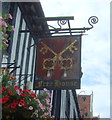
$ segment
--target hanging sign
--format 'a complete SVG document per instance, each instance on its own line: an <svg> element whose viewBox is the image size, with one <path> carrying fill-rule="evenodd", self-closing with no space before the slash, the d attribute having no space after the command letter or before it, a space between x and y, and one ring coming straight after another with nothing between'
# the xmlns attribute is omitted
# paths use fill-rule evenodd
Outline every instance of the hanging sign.
<svg viewBox="0 0 112 120"><path fill-rule="evenodd" d="M38 44L38 48L37 52L38 52L37 56L36 67L36 78L34 82L34 89L41 89L45 88L50 89L76 89L80 88L81 69L81 37L79 34L78 36L68 37L53 37L40 40Z"/></svg>

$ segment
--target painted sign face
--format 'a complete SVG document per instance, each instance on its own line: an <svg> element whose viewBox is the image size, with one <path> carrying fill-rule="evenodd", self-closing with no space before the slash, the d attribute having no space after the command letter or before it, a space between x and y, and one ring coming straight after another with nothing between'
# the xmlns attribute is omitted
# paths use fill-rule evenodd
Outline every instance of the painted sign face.
<svg viewBox="0 0 112 120"><path fill-rule="evenodd" d="M77 37L69 37L50 38L42 39L40 42L39 40L38 49L37 64L36 73L38 80L45 80L44 83L47 79L47 83L48 82L56 80L62 81L61 80L67 81L66 80L69 82L71 80L79 80L81 75L81 40L80 36L75 36Z"/></svg>

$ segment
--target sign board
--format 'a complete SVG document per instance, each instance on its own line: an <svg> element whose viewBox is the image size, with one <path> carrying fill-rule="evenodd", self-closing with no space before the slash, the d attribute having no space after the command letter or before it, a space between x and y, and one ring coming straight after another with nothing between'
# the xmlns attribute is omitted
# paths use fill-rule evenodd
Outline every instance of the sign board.
<svg viewBox="0 0 112 120"><path fill-rule="evenodd" d="M79 89L80 87L80 79L82 74L81 69L81 36L79 35L71 37L53 37L49 38L41 39L38 44L38 48L37 52L38 52L37 56L36 67L36 77L34 83L34 89L44 89L42 88L53 89Z"/></svg>

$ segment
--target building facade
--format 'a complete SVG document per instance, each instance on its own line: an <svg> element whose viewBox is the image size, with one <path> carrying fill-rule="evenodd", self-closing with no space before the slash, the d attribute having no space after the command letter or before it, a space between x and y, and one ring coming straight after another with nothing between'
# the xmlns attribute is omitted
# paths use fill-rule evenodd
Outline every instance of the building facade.
<svg viewBox="0 0 112 120"><path fill-rule="evenodd" d="M16 81L22 89L33 89L33 84L35 77L35 70L37 55L38 41L44 36L45 38L46 33L49 33L49 29L46 21L42 22L38 21L39 18L45 18L42 8L41 3L39 2L3 2L2 5L2 14L7 14L9 13L13 16L13 20L11 22L12 25L14 25L15 31L10 34L11 38L8 49L7 48L7 53L2 55L2 63L1 67L8 67L10 71L14 70L13 72L16 77ZM51 102L53 106L51 113L51 114L56 116L58 118L65 119L65 118L69 120L71 118L76 119L80 119L80 112L77 98L76 91L74 90L48 90L52 95ZM35 93L39 94L40 90L35 90Z"/></svg>
<svg viewBox="0 0 112 120"><path fill-rule="evenodd" d="M86 120L86 118L91 119L93 118L93 95L78 95L78 99L79 105L80 110L81 118L85 118Z"/></svg>

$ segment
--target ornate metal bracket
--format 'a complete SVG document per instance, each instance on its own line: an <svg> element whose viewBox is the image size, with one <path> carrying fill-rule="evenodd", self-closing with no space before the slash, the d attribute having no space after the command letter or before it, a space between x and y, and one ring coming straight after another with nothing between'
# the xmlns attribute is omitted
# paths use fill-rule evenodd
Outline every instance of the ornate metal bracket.
<svg viewBox="0 0 112 120"><path fill-rule="evenodd" d="M1 67L5 69L5 68L10 69L12 69L9 74L14 73L14 71L18 68L20 68L20 66L16 66L16 62L14 60L14 63L2 63L2 65L6 65L6 67Z"/></svg>
<svg viewBox="0 0 112 120"><path fill-rule="evenodd" d="M52 34L68 34L69 32L70 35L75 34L79 34L77 33L81 34L86 33L84 32L93 28L93 24L96 24L98 22L98 18L95 16L91 16L88 20L88 22L91 27L76 28L71 28L70 25L70 21L68 20L58 20L57 23L59 27L60 28L56 28L50 25L47 25L53 29L49 29L50 33L50 34L54 35ZM68 28L62 28L63 25L67 24L68 22Z"/></svg>
<svg viewBox="0 0 112 120"><path fill-rule="evenodd" d="M98 22L98 18L95 16L91 16L88 20L88 24L89 22L90 27L76 28L71 28L70 24L70 20L74 20L74 17L72 16L67 17L67 16L65 17L45 17L44 19L44 17L36 19L38 23L44 26L46 24L43 24L49 21L57 21L57 25L60 27L57 28L51 25L48 25L49 29L50 30L46 31L44 35L40 35L43 36L53 36L62 35L60 36L70 35L83 34L88 30L92 29L94 24L96 24ZM19 32L30 32L35 35L38 35L39 30L37 31L33 30L35 31L31 30L33 31L26 30L22 30ZM65 25L69 26L67 28L63 28L64 24Z"/></svg>
<svg viewBox="0 0 112 120"><path fill-rule="evenodd" d="M90 27L93 28L93 24L96 24L98 21L98 17L94 16L92 16L88 19L88 23L92 26Z"/></svg>

